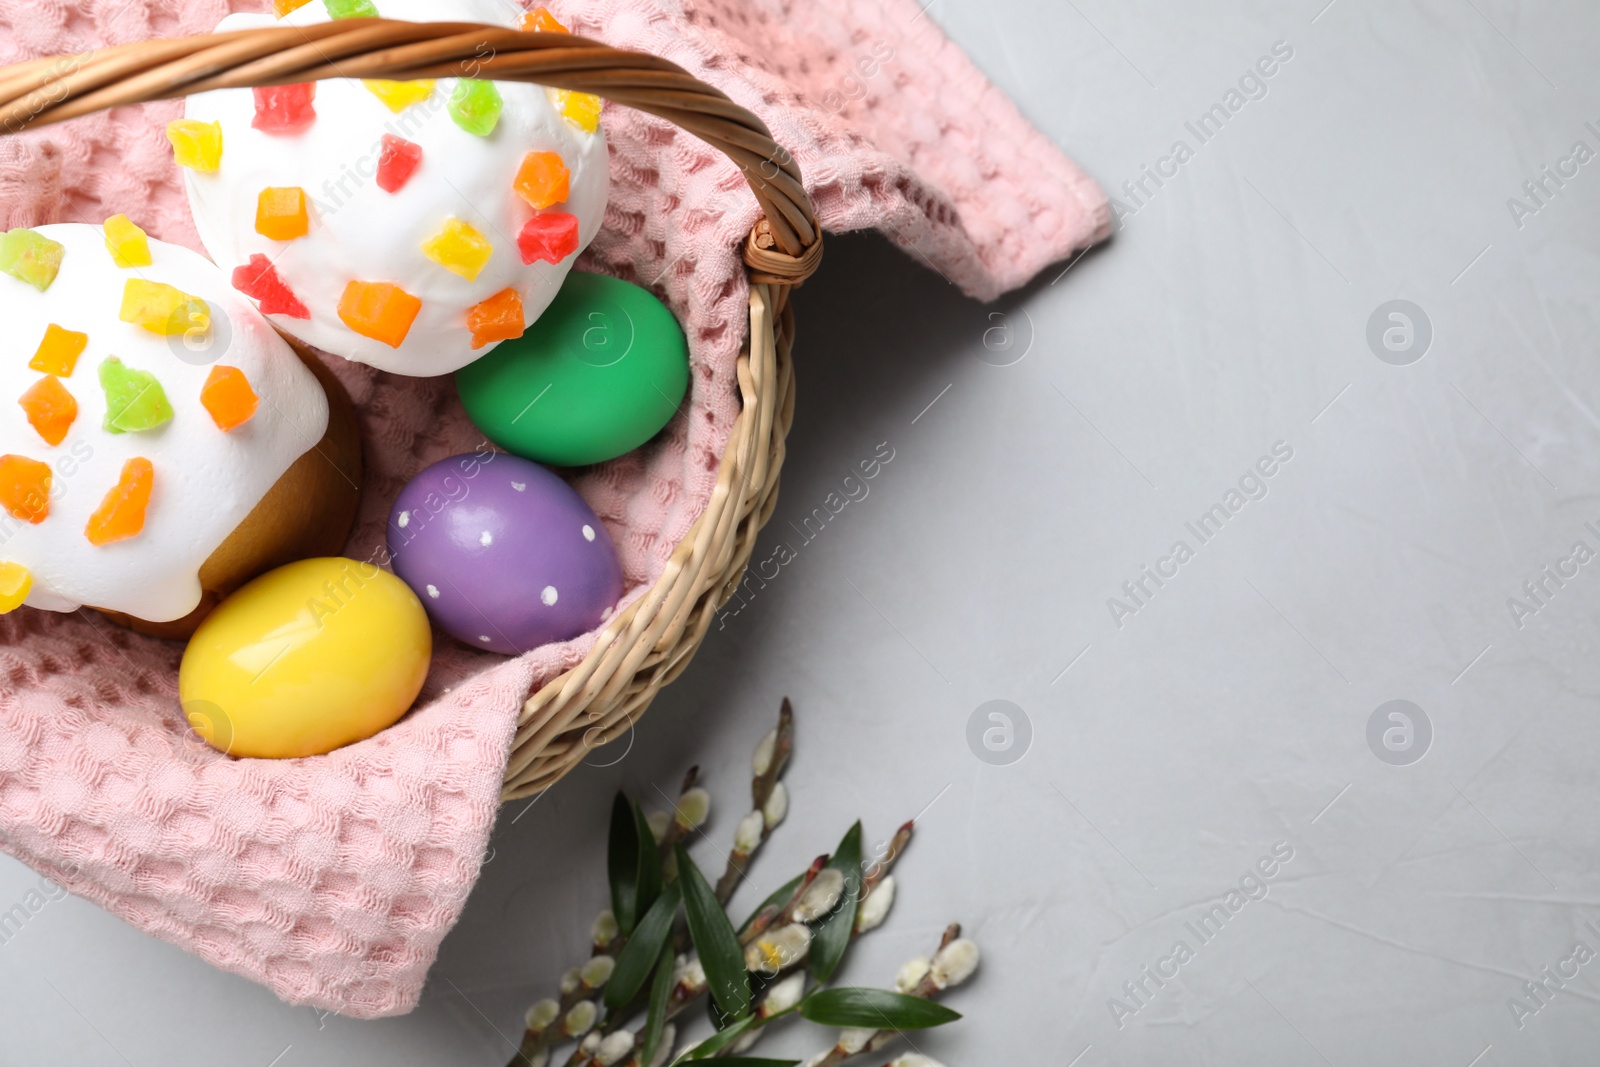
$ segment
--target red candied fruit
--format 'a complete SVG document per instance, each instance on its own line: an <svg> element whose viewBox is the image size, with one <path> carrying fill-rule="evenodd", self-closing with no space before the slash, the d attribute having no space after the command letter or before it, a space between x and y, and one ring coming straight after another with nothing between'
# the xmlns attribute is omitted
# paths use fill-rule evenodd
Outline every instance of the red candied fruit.
<svg viewBox="0 0 1600 1067"><path fill-rule="evenodd" d="M391 134L385 134L382 139L382 146L377 177L377 184L388 193L396 193L406 185L420 165L422 158L421 146Z"/></svg>
<svg viewBox="0 0 1600 1067"><path fill-rule="evenodd" d="M257 301L262 314L279 314L296 319L310 319L310 311L297 297L277 273L272 263L264 254L253 254L247 264L235 269L232 276L233 288Z"/></svg>
<svg viewBox="0 0 1600 1067"><path fill-rule="evenodd" d="M317 117L314 107L315 83L301 83L292 85L258 88L253 89L256 109L251 127L269 134L282 135L299 133L311 125Z"/></svg>
<svg viewBox="0 0 1600 1067"><path fill-rule="evenodd" d="M533 216L518 235L518 246L524 263L530 265L540 260L557 265L577 251L579 243L579 227L577 218L570 214L558 212Z"/></svg>

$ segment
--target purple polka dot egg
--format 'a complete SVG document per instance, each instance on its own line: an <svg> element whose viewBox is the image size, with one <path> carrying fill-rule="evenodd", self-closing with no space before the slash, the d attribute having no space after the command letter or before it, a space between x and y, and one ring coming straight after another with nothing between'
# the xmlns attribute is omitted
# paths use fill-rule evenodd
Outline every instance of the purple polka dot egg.
<svg viewBox="0 0 1600 1067"><path fill-rule="evenodd" d="M416 475L398 497L389 520L388 541L394 572L413 589L438 627L472 647L512 655L581 636L609 620L623 591L623 578L615 547L606 529L582 498L558 476L535 463L502 452L459 455L436 463Z"/></svg>

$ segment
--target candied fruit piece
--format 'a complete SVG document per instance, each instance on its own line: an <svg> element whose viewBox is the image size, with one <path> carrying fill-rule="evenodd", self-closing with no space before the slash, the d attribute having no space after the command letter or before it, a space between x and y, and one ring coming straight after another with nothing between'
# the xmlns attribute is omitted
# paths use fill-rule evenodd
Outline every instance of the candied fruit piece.
<svg viewBox="0 0 1600 1067"><path fill-rule="evenodd" d="M279 314L291 318L310 319L310 312L281 278L272 263L264 254L253 254L248 263L235 269L232 275L232 285L238 291L256 300L261 313L267 315Z"/></svg>
<svg viewBox="0 0 1600 1067"><path fill-rule="evenodd" d="M317 117L314 105L316 87L314 83L298 83L289 85L270 87L258 87L254 89L255 113L251 123L253 128L269 134L282 135L299 133L309 127Z"/></svg>
<svg viewBox="0 0 1600 1067"><path fill-rule="evenodd" d="M311 0L274 0L274 9L276 16L280 19L308 4Z"/></svg>
<svg viewBox="0 0 1600 1067"><path fill-rule="evenodd" d="M107 401L103 427L105 431L114 434L151 431L173 419L174 412L161 385L150 372L127 367L116 357L110 357L99 366L99 379Z"/></svg>
<svg viewBox="0 0 1600 1067"><path fill-rule="evenodd" d="M67 330L51 323L47 328L45 335L29 365L32 370L59 377L69 377L73 374L77 361L86 347L89 337L85 334Z"/></svg>
<svg viewBox="0 0 1600 1067"><path fill-rule="evenodd" d="M546 7L540 6L525 14L522 18L520 28L524 31L540 32L569 33L568 28L558 21L555 17Z"/></svg>
<svg viewBox="0 0 1600 1067"><path fill-rule="evenodd" d="M428 259L469 281L474 281L491 259L494 247L476 228L458 218L450 217L438 232L422 244L421 249Z"/></svg>
<svg viewBox="0 0 1600 1067"><path fill-rule="evenodd" d="M0 562L0 615L8 614L24 604L32 589L32 573L23 565L11 562Z"/></svg>
<svg viewBox="0 0 1600 1067"><path fill-rule="evenodd" d="M552 103L570 125L586 132L593 133L598 129L603 101L596 95L566 90L550 89L549 93Z"/></svg>
<svg viewBox="0 0 1600 1067"><path fill-rule="evenodd" d="M41 292L48 290L58 275L65 253L65 246L31 229L17 228L0 235L0 271L31 285Z"/></svg>
<svg viewBox="0 0 1600 1067"><path fill-rule="evenodd" d="M577 218L571 214L556 212L535 216L523 227L518 237L518 245L524 264L531 264L540 260L557 265L578 250L579 240L579 226Z"/></svg>
<svg viewBox="0 0 1600 1067"><path fill-rule="evenodd" d="M471 134L482 137L490 136L498 124L503 108L503 100L497 87L490 81L464 78L458 80L449 102L448 109L452 118L460 128Z"/></svg>
<svg viewBox="0 0 1600 1067"><path fill-rule="evenodd" d="M406 185L420 165L423 153L421 146L394 135L385 133L383 137L376 183L386 192L396 193Z"/></svg>
<svg viewBox="0 0 1600 1067"><path fill-rule="evenodd" d="M363 86L375 96L392 112L397 114L416 104L424 102L432 96L436 82L430 79L405 81L397 81L378 79L363 79Z"/></svg>
<svg viewBox="0 0 1600 1067"><path fill-rule="evenodd" d="M153 262L147 234L124 214L118 214L106 219L103 228L105 244L116 266L123 268L150 266Z"/></svg>
<svg viewBox="0 0 1600 1067"><path fill-rule="evenodd" d="M52 484L52 470L47 464L12 454L0 456L0 506L14 518L37 525L49 515Z"/></svg>
<svg viewBox="0 0 1600 1067"><path fill-rule="evenodd" d="M235 367L219 365L212 368L201 392L201 402L219 429L226 433L249 421L257 411L259 399L243 371Z"/></svg>
<svg viewBox="0 0 1600 1067"><path fill-rule="evenodd" d="M223 150L223 131L220 123L209 123L187 119L170 121L166 129L167 136L173 147L176 161L182 167L201 172L214 172L219 169Z"/></svg>
<svg viewBox="0 0 1600 1067"><path fill-rule="evenodd" d="M91 544L99 547L135 537L144 529L154 481L153 465L149 459L136 457L125 462L121 471L118 484L109 491L89 519L84 534Z"/></svg>
<svg viewBox="0 0 1600 1067"><path fill-rule="evenodd" d="M379 12L372 0L324 0L324 4L330 18L337 20L351 18L378 18Z"/></svg>
<svg viewBox="0 0 1600 1067"><path fill-rule="evenodd" d="M307 235L309 231L309 219L306 194L301 187L267 187L259 194L256 221L256 229L259 234L275 241L290 241Z"/></svg>
<svg viewBox="0 0 1600 1067"><path fill-rule="evenodd" d="M514 182L515 191L534 209L544 209L567 200L570 190L570 172L559 153L544 151L526 153Z"/></svg>
<svg viewBox="0 0 1600 1067"><path fill-rule="evenodd" d="M423 304L419 299L393 284L353 281L347 285L338 307L339 318L354 332L398 349L403 342Z"/></svg>
<svg viewBox="0 0 1600 1067"><path fill-rule="evenodd" d="M45 441L52 446L60 445L78 416L78 405L75 399L56 377L47 375L26 391L18 401L28 421Z"/></svg>
<svg viewBox="0 0 1600 1067"><path fill-rule="evenodd" d="M152 333L167 336L208 333L210 328L210 310L205 301L164 283L154 283L139 278L126 281L120 313L121 321L141 326Z"/></svg>
<svg viewBox="0 0 1600 1067"><path fill-rule="evenodd" d="M524 334L526 327L524 306L520 294L514 288L508 288L476 305L467 312L467 323L472 336L471 347L475 350L503 341L519 338Z"/></svg>

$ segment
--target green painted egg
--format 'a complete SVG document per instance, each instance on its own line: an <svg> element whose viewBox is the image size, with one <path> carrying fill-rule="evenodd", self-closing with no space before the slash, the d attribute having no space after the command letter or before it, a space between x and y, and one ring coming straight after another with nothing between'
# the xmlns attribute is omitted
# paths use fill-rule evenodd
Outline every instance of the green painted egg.
<svg viewBox="0 0 1600 1067"><path fill-rule="evenodd" d="M599 463L627 453L651 439L671 420L686 394L689 382L688 348L684 332L671 312L645 289L611 277L573 271L551 305L520 339L507 341L455 375L458 391L469 417L493 443L513 454L548 465L570 467Z"/></svg>

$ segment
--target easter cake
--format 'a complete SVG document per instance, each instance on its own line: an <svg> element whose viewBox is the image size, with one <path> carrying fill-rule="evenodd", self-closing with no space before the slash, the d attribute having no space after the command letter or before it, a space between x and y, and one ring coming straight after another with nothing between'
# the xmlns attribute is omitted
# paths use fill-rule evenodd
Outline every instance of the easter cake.
<svg viewBox="0 0 1600 1067"><path fill-rule="evenodd" d="M262 571L289 561L340 549L354 520L361 472L359 440L348 398L317 361L296 353L207 260L192 251L150 239L132 222L118 215L103 227L75 224L13 230L0 237L0 306L16 348L0 369L0 504L0 612L26 605L63 613L89 606L156 637L186 637L222 598Z"/></svg>
<svg viewBox="0 0 1600 1067"><path fill-rule="evenodd" d="M390 372L423 377L448 374L474 361L500 341L518 337L553 301L574 260L600 230L608 196L608 157L597 97L526 84L463 78L403 81L339 79L269 88L216 90L189 98L185 117L168 128L200 236L210 255L281 331L319 349ZM558 23L534 24L513 0L341 0L301 5L288 0L284 16L232 14L221 23L222 32L274 25L309 25L346 17L377 16L419 22L456 21L553 30Z"/></svg>
<svg viewBox="0 0 1600 1067"><path fill-rule="evenodd" d="M0 613L23 604L61 612L89 606L147 635L185 640L178 699L197 737L234 758L299 758L328 752L383 731L404 716L426 684L437 629L477 652L517 656L588 633L612 619L627 590L618 550L603 520L556 470L609 462L649 443L677 414L691 385L687 338L673 313L644 287L571 267L602 225L610 178L598 96L483 78L476 58L455 78L402 81L339 79L196 94L166 130L200 238L212 259L154 241L121 215L101 227L59 226L11 232L0 243L0 300L39 351L30 364L13 360L0 380L21 405L0 431ZM478 452L417 465L389 509L386 544L367 559L346 558L361 480L355 409L317 357L318 351L408 379L453 375L462 406L485 439ZM565 34L550 12L495 0L279 0L276 16L230 15L221 31L367 17L469 22Z"/></svg>

